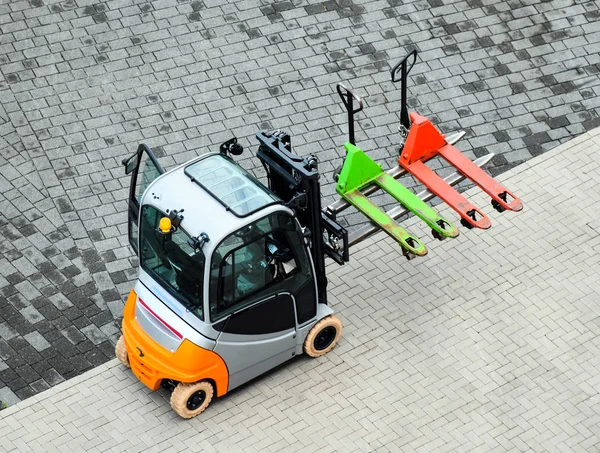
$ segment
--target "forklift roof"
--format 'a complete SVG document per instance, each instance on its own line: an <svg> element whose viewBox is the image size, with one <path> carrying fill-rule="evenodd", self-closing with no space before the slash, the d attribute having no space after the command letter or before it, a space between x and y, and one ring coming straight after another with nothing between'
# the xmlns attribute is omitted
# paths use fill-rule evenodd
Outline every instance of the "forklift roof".
<svg viewBox="0 0 600 453"><path fill-rule="evenodd" d="M263 186L229 159L217 154L210 154L188 164L180 166L158 177L150 184L145 192L141 204L151 204L165 213L170 210L177 210L183 214L182 228L192 236L198 236L202 233L208 234L210 241L204 252L210 253L223 237L272 211L282 208L280 200ZM228 197L227 191L217 186L226 179L221 175L213 181L213 175L201 174L209 168L223 168L213 162L226 162L225 167L232 177L239 178L239 182L246 190L236 194L236 186L231 182L232 196ZM248 200L248 193L257 192L256 201ZM208 162L210 165L197 165ZM214 193L218 190L219 197ZM224 199L231 205L225 204Z"/></svg>
<svg viewBox="0 0 600 453"><path fill-rule="evenodd" d="M185 167L185 174L198 184L236 216L245 217L269 205L279 202L276 196L259 183L239 166L221 154L212 154Z"/></svg>

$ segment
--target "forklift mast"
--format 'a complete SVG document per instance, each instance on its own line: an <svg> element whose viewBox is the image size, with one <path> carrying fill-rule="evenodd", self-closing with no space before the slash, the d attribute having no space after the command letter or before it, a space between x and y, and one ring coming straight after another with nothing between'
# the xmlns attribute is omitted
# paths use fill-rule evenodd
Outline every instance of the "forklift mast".
<svg viewBox="0 0 600 453"><path fill-rule="evenodd" d="M309 245L315 269L317 280L318 299L319 303L327 303L325 259L326 254L339 264L343 264L349 260L348 243L348 232L332 218L322 211L319 176L317 160L313 154L303 157L294 154L291 149L291 139L288 133L280 131L259 131L256 136L260 143L257 155L266 170L269 188L294 212L302 228L305 239Z"/></svg>

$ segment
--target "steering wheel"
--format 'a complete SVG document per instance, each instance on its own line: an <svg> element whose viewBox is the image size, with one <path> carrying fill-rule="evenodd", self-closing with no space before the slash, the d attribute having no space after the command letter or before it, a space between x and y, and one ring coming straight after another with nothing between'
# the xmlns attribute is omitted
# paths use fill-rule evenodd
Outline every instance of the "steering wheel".
<svg viewBox="0 0 600 453"><path fill-rule="evenodd" d="M272 274L274 277L279 276L284 276L285 274L283 264L293 259L293 255L290 249L282 247L281 245L274 240L266 240L266 259Z"/></svg>

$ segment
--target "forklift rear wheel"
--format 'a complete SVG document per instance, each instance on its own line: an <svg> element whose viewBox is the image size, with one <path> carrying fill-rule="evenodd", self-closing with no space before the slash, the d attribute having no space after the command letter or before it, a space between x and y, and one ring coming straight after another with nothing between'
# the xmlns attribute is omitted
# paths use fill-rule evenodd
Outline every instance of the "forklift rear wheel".
<svg viewBox="0 0 600 453"><path fill-rule="evenodd" d="M129 364L128 354L125 345L124 339L122 335L121 335L118 340L115 349L115 354L119 361L128 368L130 368L130 362Z"/></svg>
<svg viewBox="0 0 600 453"><path fill-rule="evenodd" d="M315 358L323 355L330 351L338 343L342 330L342 323L335 315L331 315L322 319L314 325L307 335L304 344L304 352L311 357Z"/></svg>
<svg viewBox="0 0 600 453"><path fill-rule="evenodd" d="M188 419L196 416L203 412L209 405L214 395L214 389L212 384L207 381L201 381L196 383L180 383L176 386L171 395L170 402L171 407L180 417Z"/></svg>

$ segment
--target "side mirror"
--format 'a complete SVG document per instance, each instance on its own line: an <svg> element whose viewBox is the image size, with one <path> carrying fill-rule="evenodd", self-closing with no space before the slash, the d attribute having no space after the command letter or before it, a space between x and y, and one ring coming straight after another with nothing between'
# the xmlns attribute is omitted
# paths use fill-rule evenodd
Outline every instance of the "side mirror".
<svg viewBox="0 0 600 453"><path fill-rule="evenodd" d="M233 155L241 155L243 152L243 147L237 142L237 138L233 136L233 138L227 141L220 145L220 153L224 155L230 154Z"/></svg>
<svg viewBox="0 0 600 453"><path fill-rule="evenodd" d="M139 156L137 152L135 154L128 158L122 160L122 163L125 167L125 174L128 175L134 170L137 165L138 159Z"/></svg>

